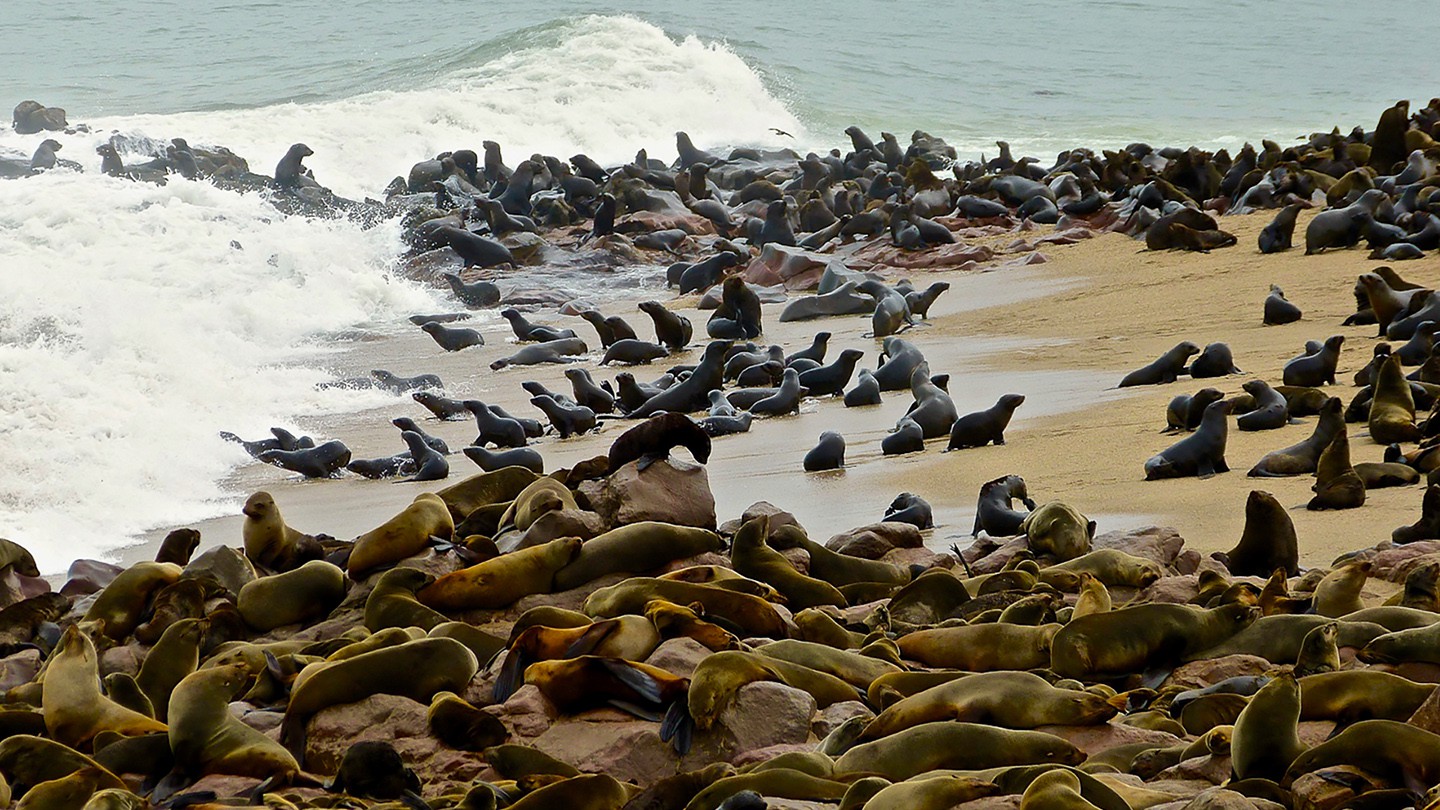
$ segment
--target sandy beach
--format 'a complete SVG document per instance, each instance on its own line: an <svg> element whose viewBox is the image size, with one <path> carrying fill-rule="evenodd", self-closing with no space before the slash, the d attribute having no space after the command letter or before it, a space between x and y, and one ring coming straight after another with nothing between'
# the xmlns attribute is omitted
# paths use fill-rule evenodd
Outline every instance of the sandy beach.
<svg viewBox="0 0 1440 810"><path fill-rule="evenodd" d="M708 470L721 521L737 516L749 504L763 499L794 512L814 535L823 537L877 520L898 492L913 491L933 503L937 523L926 544L937 550L968 543L979 485L1012 472L1025 477L1036 500L1063 499L1097 521L1101 532L1152 524L1176 527L1189 545L1206 552L1229 549L1242 531L1244 502L1251 488L1272 491L1289 509L1299 534L1303 564L1326 565L1338 554L1388 539L1391 529L1418 516L1420 487L1373 490L1364 508L1339 512L1306 512L1312 478L1250 479L1244 472L1266 452L1300 441L1313 430L1313 417L1271 432L1229 431L1229 474L1145 483L1141 465L1176 439L1162 434L1165 406L1173 396L1213 385L1232 395L1251 377L1278 384L1282 365L1309 340L1345 334L1337 392L1347 403L1354 389L1344 383L1370 358L1375 327L1340 327L1353 308L1353 279L1374 266L1361 249L1262 256L1252 248L1269 212L1221 219L1240 245L1210 253L1154 252L1122 234L1101 234L1073 245L1042 245L1043 264L991 271L909 273L918 287L940 279L953 284L924 322L904 335L924 351L934 373L951 373L950 390L962 413L987 407L1003 392L1026 395L1004 446L943 453L944 439L931 442L924 453L884 458L878 445L910 402L909 392L889 392L879 407L847 409L836 399L806 400L797 416L757 420L749 434L718 439ZM489 362L516 349L507 325L484 312L476 314L487 345L444 354L421 332L356 342L334 362L340 377L364 375L370 368L441 375L451 396L480 398L522 415L538 416L519 384L531 379L568 393L563 365L489 370ZM307 481L258 463L240 469L226 486L236 493L236 514L200 523L206 544L239 543L239 502L256 488L272 491L292 526L345 538L359 535L401 509L419 492L444 486L359 479ZM388 419L407 414L458 451L475 437L471 421L439 422L406 396L391 406L332 420L300 421L317 436L344 439L359 459L392 454L404 448ZM1118 390L1113 385L1181 340L1229 343L1243 376ZM860 367L874 367L879 348L863 315L779 324L780 304L765 305L765 341L798 350L820 329L832 332L831 355L851 347L866 351ZM617 419L596 433L563 441L549 435L537 444L551 470L603 452L628 423ZM637 301L656 297L689 316L700 333L708 313L660 288L660 268L628 301L601 307L627 318L643 337L652 332L648 317L633 307ZM807 475L800 459L825 429L839 431L848 441L845 470ZM1275 327L1261 325L1261 305L1271 283L1280 284L1305 313L1298 323ZM1384 449L1370 441L1364 425L1351 425L1354 461L1380 460ZM633 371L643 381L698 356L699 342L686 352ZM593 331L582 320L549 313L535 314L536 321L573 328L598 350ZM1427 284L1438 274L1432 258L1396 265L1402 276ZM123 563L148 557L163 528L122 554ZM457 452L449 483L479 470ZM597 367L597 350L582 364L598 379L612 378L618 368ZM1048 229L986 239L996 245L1049 233Z"/></svg>

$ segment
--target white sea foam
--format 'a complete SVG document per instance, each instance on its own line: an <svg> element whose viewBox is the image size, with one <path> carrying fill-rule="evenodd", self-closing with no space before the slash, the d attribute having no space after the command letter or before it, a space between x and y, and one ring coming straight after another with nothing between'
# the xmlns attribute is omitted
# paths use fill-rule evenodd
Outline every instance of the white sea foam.
<svg viewBox="0 0 1440 810"><path fill-rule="evenodd" d="M388 275L400 246L394 222L365 231L353 223L282 217L257 194L243 195L176 178L163 188L100 176L94 148L114 131L164 142L179 135L196 145L226 145L267 174L291 142L304 141L317 153L306 161L321 182L348 196L377 195L390 178L439 151L499 141L512 165L534 150L566 157L583 150L602 162L628 160L639 145L661 158L674 157L674 131L685 128L699 144L778 145L770 126L801 133L799 124L739 57L724 47L690 38L674 42L654 26L627 17L589 17L562 27L547 41L475 66L463 66L428 87L312 104L91 120L92 133L24 136L0 133L0 152L28 156L45 136L63 142L62 156L85 165L86 174L63 171L0 183L0 470L0 534L27 545L45 571L60 571L75 557L103 556L148 529L209 517L234 506L218 482L236 465L248 461L241 449L216 438L222 428L255 438L299 415L345 412L373 406L383 394L315 389L334 343L312 338L359 323L394 323L399 315L443 306L428 293Z"/></svg>

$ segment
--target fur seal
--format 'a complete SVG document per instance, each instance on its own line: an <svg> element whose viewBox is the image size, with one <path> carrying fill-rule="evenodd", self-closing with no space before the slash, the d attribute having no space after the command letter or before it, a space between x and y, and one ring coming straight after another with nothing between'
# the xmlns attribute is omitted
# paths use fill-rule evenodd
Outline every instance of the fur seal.
<svg viewBox="0 0 1440 810"><path fill-rule="evenodd" d="M1302 442L1265 454L1247 474L1251 477L1274 477L1309 474L1315 472L1321 455L1337 434L1344 430L1345 426L1341 413L1343 405L1338 398L1330 397L1322 408L1316 425L1310 437Z"/></svg>
<svg viewBox="0 0 1440 810"><path fill-rule="evenodd" d="M475 417L479 434L474 442L475 446L482 446L492 443L501 448L524 448L528 442L528 431L518 420L499 416L490 406L480 400L466 400L463 405Z"/></svg>
<svg viewBox="0 0 1440 810"><path fill-rule="evenodd" d="M671 311L657 301L645 301L638 305L639 309L651 317L654 324L657 341L673 351L680 351L688 345L693 335L693 327L688 319Z"/></svg>
<svg viewBox="0 0 1440 810"><path fill-rule="evenodd" d="M305 168L302 164L303 159L315 153L303 143L292 144L276 166L274 179L276 187L285 188L297 188L300 184L300 178L305 172Z"/></svg>
<svg viewBox="0 0 1440 810"><path fill-rule="evenodd" d="M1249 380L1241 388L1254 399L1256 407L1252 410L1237 417L1236 423L1238 430L1247 431L1274 430L1289 424L1288 401L1262 380Z"/></svg>
<svg viewBox="0 0 1440 810"><path fill-rule="evenodd" d="M168 563L142 562L131 566L114 577L92 602L83 619L87 626L98 624L100 633L111 639L121 641L133 633L144 617L154 595L163 588L176 582L183 572L179 565Z"/></svg>
<svg viewBox="0 0 1440 810"><path fill-rule="evenodd" d="M1368 423L1372 439L1381 444L1418 441L1422 437L1420 429L1415 423L1416 406L1409 382L1405 379L1399 356L1393 355L1382 364L1378 373L1370 409Z"/></svg>
<svg viewBox="0 0 1440 810"><path fill-rule="evenodd" d="M976 536L983 530L992 537L1008 537L1021 534L1026 514L1013 510L1011 504L1013 499L1020 499L1027 509L1033 511L1037 505L1029 497L1025 482L1020 476L1010 475L985 483L980 489L975 522L972 531L972 536Z"/></svg>
<svg viewBox="0 0 1440 810"><path fill-rule="evenodd" d="M896 641L905 658L917 661L927 666L978 672L1045 668L1050 661L1052 640L1059 629L1059 625L1026 626L997 623L983 623L970 625L921 630L908 633ZM916 584L926 577L916 577Z"/></svg>
<svg viewBox="0 0 1440 810"><path fill-rule="evenodd" d="M41 699L47 733L53 739L76 748L83 748L102 732L111 731L125 737L166 731L166 725L152 718L121 706L103 695L100 690L99 661L94 644L74 625L67 627L47 662Z"/></svg>
<svg viewBox="0 0 1440 810"><path fill-rule="evenodd" d="M613 342L606 350L603 358L599 361L599 365L606 365L613 362L630 365L651 363L653 360L667 357L669 353L665 346L636 339L624 339Z"/></svg>
<svg viewBox="0 0 1440 810"><path fill-rule="evenodd" d="M848 604L843 595L830 583L804 575L795 569L785 557L766 544L770 526L769 517L762 515L744 523L732 538L730 553L731 562L738 573L772 585L784 596L788 605L795 610L824 605L843 607Z"/></svg>
<svg viewBox="0 0 1440 810"><path fill-rule="evenodd" d="M1287 576L1298 576L1298 543L1293 523L1283 506L1268 492L1252 490L1247 498L1245 526L1238 544L1226 554L1223 561L1232 575L1265 577L1277 569L1283 569Z"/></svg>
<svg viewBox="0 0 1440 810"><path fill-rule="evenodd" d="M563 404L551 396L544 395L531 398L530 403L543 412L562 440L574 435L578 435L594 430L598 421L594 410L584 406Z"/></svg>
<svg viewBox="0 0 1440 810"><path fill-rule="evenodd" d="M663 599L677 604L692 605L699 602L707 617L750 635L777 638L786 637L785 625L775 607L765 599L748 592L722 587L727 583L703 584L664 578L632 577L618 584L597 590L584 603L584 613L593 616L611 617L628 614L640 614L653 599ZM741 583L750 583L744 579L737 579Z"/></svg>
<svg viewBox="0 0 1440 810"><path fill-rule="evenodd" d="M803 469L808 472L826 471L844 468L845 441L843 436L833 430L822 433L816 446L806 453L802 462Z"/></svg>
<svg viewBox="0 0 1440 810"><path fill-rule="evenodd" d="M1055 687L1043 678L1028 672L990 672L961 677L916 693L889 706L868 724L858 740L862 742L878 739L921 724L949 720L979 723L1010 729L1031 729L1046 725L1092 725L1104 723L1117 713L1118 707L1104 697L1093 693Z"/></svg>
<svg viewBox="0 0 1440 810"><path fill-rule="evenodd" d="M849 750L836 761L836 774L876 774L897 782L933 770L982 770L988 768L1046 763L1079 765L1086 755L1066 740L1044 732L1002 729L982 724L958 722L936 722L922 724L878 740L859 745Z"/></svg>
<svg viewBox="0 0 1440 810"><path fill-rule="evenodd" d="M1173 398L1167 407L1167 427L1165 433L1194 431L1199 425L1205 409L1210 404L1224 398L1223 393L1214 388L1204 388L1191 395L1179 395Z"/></svg>
<svg viewBox="0 0 1440 810"><path fill-rule="evenodd" d="M555 573L571 562L580 553L582 541L577 538L569 537L551 541L541 545L512 552L445 575L419 591L416 596L423 605L443 611L505 608L527 595L550 592Z"/></svg>
<svg viewBox="0 0 1440 810"><path fill-rule="evenodd" d="M863 356L863 352L855 349L847 349L842 351L832 364L804 371L799 376L799 383L809 390L808 396L819 397L842 393L844 388L848 384L858 362Z"/></svg>
<svg viewBox="0 0 1440 810"><path fill-rule="evenodd" d="M445 616L420 603L416 596L417 592L434 582L435 578L421 569L398 567L387 571L379 577L366 600L364 611L364 625L372 634L391 627L418 627L427 632L436 626L449 620Z"/></svg>
<svg viewBox="0 0 1440 810"><path fill-rule="evenodd" d="M902 420L912 421L920 426L925 440L947 436L958 417L958 412L949 394L932 379L928 362L921 361L911 374L910 387L914 402L913 406Z"/></svg>
<svg viewBox="0 0 1440 810"><path fill-rule="evenodd" d="M655 461L668 457L671 450L676 447L685 447L699 464L708 462L711 451L711 439L691 418L682 413L662 413L628 430L613 442L607 454L608 474L612 474L632 461L637 462L637 468L642 471Z"/></svg>
<svg viewBox="0 0 1440 810"><path fill-rule="evenodd" d="M576 403L589 408L597 414L609 414L615 411L616 398L614 394L596 384L588 371L582 368L570 368L565 371L566 378L571 382L573 395Z"/></svg>
<svg viewBox="0 0 1440 810"><path fill-rule="evenodd" d="M793 322L825 317L870 313L876 305L873 298L857 291L857 282L847 281L836 289L826 293L802 297L786 305L777 319L782 323Z"/></svg>
<svg viewBox="0 0 1440 810"><path fill-rule="evenodd" d="M237 598L237 606L246 624L259 632L267 632L278 627L306 622L327 616L345 595L345 572L325 560L312 560L292 570L253 580L241 588Z"/></svg>
<svg viewBox="0 0 1440 810"><path fill-rule="evenodd" d="M1005 444L1003 434L1015 411L1025 400L1024 396L1017 394L1005 394L991 408L959 417L954 423L950 431L950 439L947 449L951 450L983 446L992 442L997 446Z"/></svg>
<svg viewBox="0 0 1440 810"><path fill-rule="evenodd" d="M1282 672L1275 676L1252 697L1235 721L1231 739L1231 757L1233 774L1236 779L1262 778L1279 781L1291 763L1305 748L1298 738L1298 723L1301 712L1300 688L1294 674Z"/></svg>
<svg viewBox="0 0 1440 810"><path fill-rule="evenodd" d="M1033 510L1023 518L1016 528L1018 533L1025 535L1029 549L1037 555L1048 555L1063 563L1089 553L1096 528L1096 522L1088 519L1071 506L1059 501L1051 501Z"/></svg>
<svg viewBox="0 0 1440 810"><path fill-rule="evenodd" d="M484 338L478 330L462 327L449 327L432 321L424 324L419 328L426 333L446 352L453 352L476 346L484 346Z"/></svg>
<svg viewBox="0 0 1440 810"><path fill-rule="evenodd" d="M336 476L351 460L351 451L343 442L332 440L319 445L313 448L290 451L280 450L268 450L259 454L259 460L302 475L309 478L327 478Z"/></svg>
<svg viewBox="0 0 1440 810"><path fill-rule="evenodd" d="M478 235L466 229L449 225L441 225L434 230L434 236L443 241L462 260L464 269L478 266L484 268L502 265L516 265L516 260L508 248L498 241Z"/></svg>
<svg viewBox="0 0 1440 810"><path fill-rule="evenodd" d="M893 499L891 503L887 506L883 516L883 521L911 523L922 530L934 528L933 513L930 504L914 493L902 492Z"/></svg>
<svg viewBox="0 0 1440 810"><path fill-rule="evenodd" d="M1268 254L1285 251L1292 247L1294 231L1299 212L1304 206L1299 203L1293 203L1284 207L1276 216L1261 232L1258 238L1258 245L1261 253ZM1299 320L1299 313L1297 309L1293 320ZM1271 323L1267 318L1266 323Z"/></svg>
<svg viewBox="0 0 1440 810"><path fill-rule="evenodd" d="M1186 341L1178 344L1153 362L1126 375L1119 383L1117 387L1164 384L1174 382L1183 370L1190 357L1201 352L1200 348L1192 342Z"/></svg>
<svg viewBox="0 0 1440 810"><path fill-rule="evenodd" d="M1246 627L1258 617L1259 609L1250 605L1232 604L1208 610L1173 604L1144 604L1073 619L1056 633L1051 644L1051 670L1062 677L1085 679L1116 677L1177 664L1190 654L1216 646Z"/></svg>
<svg viewBox="0 0 1440 810"><path fill-rule="evenodd" d="M1189 372L1192 377L1198 379L1220 377L1243 372L1235 366L1232 352L1226 343L1209 343L1190 365Z"/></svg>
<svg viewBox="0 0 1440 810"><path fill-rule="evenodd" d="M291 528L286 524L276 503L268 492L260 491L250 495L241 511L245 516L242 532L245 554L253 562L273 571L281 572L290 570L306 562L324 556L320 541L326 537L308 535Z"/></svg>
<svg viewBox="0 0 1440 810"><path fill-rule="evenodd" d="M495 360L489 365L493 371L511 366L534 365L546 363L562 363L577 362L589 349L581 339L573 337L566 337L526 346L509 356Z"/></svg>
<svg viewBox="0 0 1440 810"><path fill-rule="evenodd" d="M1299 776L1330 767L1343 765L1359 768L1378 777L1397 784L1418 785L1432 785L1440 780L1440 737L1408 723L1385 720L1364 720L1346 728L1328 740L1298 755L1290 765L1281 783L1282 787L1290 785Z"/></svg>
<svg viewBox="0 0 1440 810"><path fill-rule="evenodd" d="M353 579L373 569L393 564L418 553L428 545L432 536L444 540L451 540L454 530L454 524L449 509L442 498L434 493L421 493L405 509L380 526L356 538L347 563L347 571Z"/></svg>
<svg viewBox="0 0 1440 810"><path fill-rule="evenodd" d="M407 480L420 482L442 480L449 476L449 464L444 455L434 449L426 440L425 435L416 431L406 430L402 432L402 437L407 444L412 462L415 466L414 475Z"/></svg>
<svg viewBox="0 0 1440 810"><path fill-rule="evenodd" d="M484 471L491 472L511 466L523 467L539 475L544 474L544 461L540 453L532 448L525 447L493 452L481 446L470 446L463 449L462 453Z"/></svg>
<svg viewBox="0 0 1440 810"><path fill-rule="evenodd" d="M1320 351L1295 358L1286 363L1282 371L1283 383L1288 386L1319 387L1326 384L1336 384L1335 374L1344 337L1339 335L1328 337Z"/></svg>
<svg viewBox="0 0 1440 810"><path fill-rule="evenodd" d="M673 560L696 556L708 552L719 551L725 546L719 535L709 530L649 521L644 521L614 528L585 542L577 555L555 573L552 586L558 591L572 589L613 573L641 574L660 568Z"/></svg>
<svg viewBox="0 0 1440 810"><path fill-rule="evenodd" d="M907 418L902 418L897 424L893 432L882 439L881 447L883 455L893 455L924 451L924 429L914 420Z"/></svg>
<svg viewBox="0 0 1440 810"><path fill-rule="evenodd" d="M184 678L175 688L170 703L171 724L168 733L175 762L175 776L181 777L186 784L209 773L262 778L265 788L286 786L294 783L301 773L299 764L289 751L266 735L242 723L229 709L230 702L243 692L251 674L244 664L231 664L197 670Z"/></svg>
<svg viewBox="0 0 1440 810"><path fill-rule="evenodd" d="M432 734L447 746L464 751L481 751L503 743L510 734L495 716L481 711L451 691L442 691L435 694L427 711L427 724Z"/></svg>
<svg viewBox="0 0 1440 810"><path fill-rule="evenodd" d="M843 400L845 407L859 407L882 404L880 385L872 373L867 369L862 369L859 373L855 386L850 390L844 393Z"/></svg>
<svg viewBox="0 0 1440 810"><path fill-rule="evenodd" d="M890 784L885 780L879 780L876 791L860 804L859 795L852 797L860 783L852 783L852 788L841 803L841 807L850 810L861 807L871 810L930 810L955 807L999 793L1001 789L992 783L978 778L956 774L944 773ZM851 798L855 798L855 804L847 803Z"/></svg>
<svg viewBox="0 0 1440 810"><path fill-rule="evenodd" d="M1227 422L1231 404L1223 399L1207 406L1199 428L1195 432L1145 462L1146 481L1195 475L1203 479L1229 470L1224 457L1227 433Z"/></svg>
<svg viewBox="0 0 1440 810"><path fill-rule="evenodd" d="M441 277L447 282L456 298L468 307L475 308L493 307L501 301L501 294L498 287L492 282L482 280L474 283L465 283L457 273L442 273Z"/></svg>
<svg viewBox="0 0 1440 810"><path fill-rule="evenodd" d="M1335 435L1331 443L1321 455L1317 465L1316 482L1312 488L1316 494L1307 505L1307 509L1314 510L1357 508L1365 503L1366 495L1365 484L1351 464L1348 438L1343 428Z"/></svg>
<svg viewBox="0 0 1440 810"><path fill-rule="evenodd" d="M1295 678L1302 678L1310 675L1338 671L1341 665L1337 642L1339 627L1338 622L1329 622L1309 631L1304 638L1298 655L1293 673Z"/></svg>
<svg viewBox="0 0 1440 810"><path fill-rule="evenodd" d="M799 373L793 368L786 368L783 373L781 384L773 393L751 404L748 410L755 416L781 416L798 412L799 405L805 394L805 390L799 382Z"/></svg>
<svg viewBox="0 0 1440 810"><path fill-rule="evenodd" d="M1408 543L1428 539L1440 539L1440 484L1428 484L1422 499L1421 518L1413 524L1395 529L1392 533L1392 541L1398 544Z"/></svg>

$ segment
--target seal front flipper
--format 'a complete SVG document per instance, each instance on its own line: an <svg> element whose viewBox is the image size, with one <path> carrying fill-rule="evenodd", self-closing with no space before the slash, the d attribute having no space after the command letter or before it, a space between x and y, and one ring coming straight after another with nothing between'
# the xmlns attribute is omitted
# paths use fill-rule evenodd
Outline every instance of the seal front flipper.
<svg viewBox="0 0 1440 810"><path fill-rule="evenodd" d="M662 741L671 742L673 749L682 756L688 754L692 744L695 723L689 712L687 700L682 698L674 701L668 707L660 729L660 737Z"/></svg>

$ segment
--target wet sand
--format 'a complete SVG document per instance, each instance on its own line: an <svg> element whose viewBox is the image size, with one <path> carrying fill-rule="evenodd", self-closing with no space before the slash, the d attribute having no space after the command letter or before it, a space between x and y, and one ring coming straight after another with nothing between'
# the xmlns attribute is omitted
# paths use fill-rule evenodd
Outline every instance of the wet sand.
<svg viewBox="0 0 1440 810"><path fill-rule="evenodd" d="M1350 400L1349 378L1370 359L1376 328L1338 326L1354 308L1353 279L1374 266L1362 248L1306 257L1301 249L1262 257L1253 244L1272 213L1222 218L1220 226L1238 235L1240 245L1208 254L1144 251L1143 243L1112 233L1066 246L1043 246L1046 263L992 272L909 272L917 288L944 279L953 286L931 309L930 320L903 335L925 353L934 373L951 373L950 391L962 413L990 406L1001 393L1025 394L1004 446L943 453L945 439L933 440L923 454L882 458L878 444L909 404L909 392L889 392L880 406L847 410L837 398L805 401L798 416L758 419L748 434L717 439L708 471L720 521L735 517L749 504L764 499L791 511L819 539L878 519L897 492L914 491L933 504L937 526L927 542L933 549L968 543L977 492L983 482L1010 473L1023 475L1037 501L1063 499L1098 521L1100 532L1152 524L1173 526L1201 552L1229 549L1241 533L1245 498L1252 488L1270 490L1289 508L1300 537L1302 564L1325 565L1337 554L1388 539L1391 529L1418 517L1420 486L1373 491L1364 508L1342 512L1306 512L1312 478L1250 479L1244 473L1263 453L1301 441L1313 430L1314 416L1279 430L1245 434L1231 427L1227 457L1233 472L1205 480L1143 481L1143 462L1176 440L1160 434L1169 399L1210 385L1232 394L1254 376L1278 385L1281 366L1309 340L1344 333L1337 396ZM382 522L422 491L437 489L479 470L457 451L449 481L421 484L360 479L306 481L259 462L240 469L226 485L235 493L235 515L199 523L206 545L240 543L239 503L256 488L272 491L291 526L351 538ZM401 375L437 373L453 398L482 398L518 415L538 416L519 383L531 379L568 394L563 365L489 370L489 362L516 350L507 324L481 318L487 346L446 354L419 330L354 344L334 361L341 378L383 367ZM473 421L439 422L406 395L387 407L338 418L299 421L317 438L341 438L359 459L393 454L404 449L390 418L407 414L458 451L476 435ZM1120 390L1112 388L1125 373L1149 362L1180 340L1229 343L1245 375ZM765 306L765 340L797 351L819 330L832 331L829 357L851 346L866 351L860 367L875 367L880 342L868 336L868 315L780 324L778 304ZM563 441L549 435L535 444L552 470L601 453L631 422L617 419L595 434ZM847 467L841 472L806 474L800 460L824 430L838 430L847 440ZM1261 326L1262 301L1274 282L1306 313L1301 322L1279 327ZM647 298L671 301L658 280L636 290L629 303L604 305L605 313L623 315L643 338L653 336L650 320L633 305ZM598 342L588 323L551 312L531 314L534 321L573 328L596 350L583 364L600 381L621 369L598 367ZM1440 282L1440 261L1433 257L1395 265L1402 277L1423 283ZM1350 425L1354 461L1380 460L1384 449L1370 441L1363 425ZM673 364L695 362L703 341L688 351L633 371L638 379L651 380ZM163 528L121 554L121 563L150 557ZM710 313L694 311L692 297L671 304L690 317L699 336Z"/></svg>

